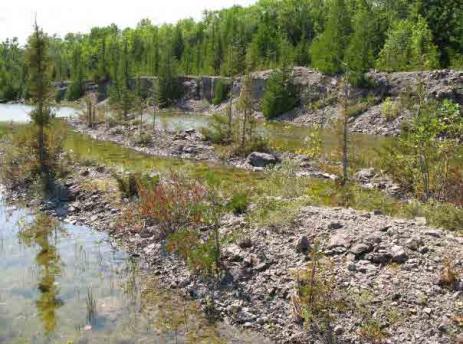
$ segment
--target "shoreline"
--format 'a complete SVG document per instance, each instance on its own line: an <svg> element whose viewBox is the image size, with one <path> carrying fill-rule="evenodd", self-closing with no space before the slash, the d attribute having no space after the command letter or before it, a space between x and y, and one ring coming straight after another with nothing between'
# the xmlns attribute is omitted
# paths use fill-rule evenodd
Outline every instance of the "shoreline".
<svg viewBox="0 0 463 344"><path fill-rule="evenodd" d="M369 290L376 298L372 305L393 307L414 321L387 324L393 342L414 343L427 338L437 343L450 343L455 330L449 310L463 311L463 288L456 294L438 286L436 282L444 257L452 251L463 265L463 239L445 231L432 229L416 222L342 208L325 208L309 206L303 208L294 223L282 228L257 228L240 216L228 215L221 223L221 235L236 232L242 233L239 239L223 246L223 261L226 273L218 280L197 275L190 271L182 259L165 251L165 240L158 240L154 228L145 228L141 232L129 227L119 227L116 219L130 202L114 200L115 189L103 191L89 188L88 181L106 181L112 176L105 167L87 167L73 165L73 174L64 181L71 192L69 201L58 208L30 199L19 193L5 193L14 199L23 198L32 206L41 208L67 223L88 226L98 231L105 231L132 254L144 258L164 287L177 290L186 298L198 301L206 313L211 311L211 300L213 300L213 309L218 317L229 324L261 334L277 343L306 343L308 332L294 319L292 301L296 284L294 272L303 270L309 262L308 256L299 249L302 241L311 247L318 240L324 254L334 261L334 270L329 273L337 278L337 287L354 291ZM356 316L340 314L335 323L336 335L341 343L356 343L359 339L358 324L363 321ZM430 298L426 304L417 303L415 293L420 293Z"/></svg>

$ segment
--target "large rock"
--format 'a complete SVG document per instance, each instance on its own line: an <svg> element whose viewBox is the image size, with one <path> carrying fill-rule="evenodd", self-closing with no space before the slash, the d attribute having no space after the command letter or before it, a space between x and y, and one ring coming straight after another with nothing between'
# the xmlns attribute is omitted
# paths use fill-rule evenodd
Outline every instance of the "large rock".
<svg viewBox="0 0 463 344"><path fill-rule="evenodd" d="M257 167L266 167L270 165L275 165L279 161L277 157L275 155L266 153L256 152L252 152L247 158L247 163L252 166Z"/></svg>

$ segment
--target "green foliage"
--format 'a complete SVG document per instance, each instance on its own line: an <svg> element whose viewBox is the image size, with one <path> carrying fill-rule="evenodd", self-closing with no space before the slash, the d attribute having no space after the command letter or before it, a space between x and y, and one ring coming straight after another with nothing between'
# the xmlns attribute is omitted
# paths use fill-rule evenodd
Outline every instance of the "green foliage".
<svg viewBox="0 0 463 344"><path fill-rule="evenodd" d="M17 186L24 187L28 187L39 180L41 170L40 163L39 147L37 138L39 129L33 125L27 125L16 128L6 136L5 147L5 153L1 159L2 167L0 173L0 177L3 184L13 188ZM44 162L49 173L53 175L59 175L64 173L60 161L60 156L62 152L64 139L66 134L66 128L64 124L58 121L53 121L45 130L45 149L48 153Z"/></svg>
<svg viewBox="0 0 463 344"><path fill-rule="evenodd" d="M382 36L381 23L379 19L377 11L373 10L368 4L362 2L353 17L353 32L350 38L345 54L345 62L349 71L349 82L355 86L364 86L367 84L364 75L368 70L374 66L376 56L378 52L378 47L382 45Z"/></svg>
<svg viewBox="0 0 463 344"><path fill-rule="evenodd" d="M49 38L49 53L52 78L56 81L71 80L73 85L69 95L72 100L79 94L80 80L110 81L115 85L119 83L123 73L120 69L126 54L131 64L131 74L159 76L170 72L163 70L170 68L165 59L166 54L171 55L170 63L175 63L176 73L182 75L242 75L248 72L290 65L310 65L328 73L336 73L350 69L351 83L363 84L363 74L378 58L379 51L384 50L377 65L387 70L429 69L439 65L443 67L461 67L463 58L463 25L461 19L463 11L460 0L437 1L405 0L388 1L340 0L264 0L246 8L236 6L218 11L209 11L197 22L190 19L181 20L175 24L155 25L146 19L141 20L136 27L122 30L113 24L105 27L93 27L88 34L68 33L63 39L55 37ZM0 46L0 100L14 100L25 96L27 92L25 85L27 68L24 58L24 50L15 39L3 42ZM172 94L169 90L162 101L173 99ZM384 46L384 39L388 31L388 42Z"/></svg>
<svg viewBox="0 0 463 344"><path fill-rule="evenodd" d="M172 105L181 97L182 93L181 86L177 78L177 71L176 60L172 54L169 48L167 48L168 52L163 54L163 59L161 60L160 71L158 78L156 92L157 90L157 101L158 105L162 108L168 107Z"/></svg>
<svg viewBox="0 0 463 344"><path fill-rule="evenodd" d="M212 117L208 127L201 128L201 132L206 140L210 141L216 144L223 144L230 143L231 137L231 129L233 129L229 127L229 121L227 117L223 115L218 114L214 114Z"/></svg>
<svg viewBox="0 0 463 344"><path fill-rule="evenodd" d="M153 188L158 184L160 179L159 176L150 176L138 174L130 173L126 175L121 176L115 173L114 172L113 177L116 181L120 192L123 198L129 198L127 199L135 198L139 198L141 188Z"/></svg>
<svg viewBox="0 0 463 344"><path fill-rule="evenodd" d="M436 47L433 42L432 35L426 22L421 16L415 21L410 19L398 21L389 32L384 46L379 55L377 63L377 67L382 70L389 71L422 70L427 70L434 69L439 67L438 52Z"/></svg>
<svg viewBox="0 0 463 344"><path fill-rule="evenodd" d="M217 105L221 104L226 98L227 97L226 86L223 80L222 79L218 79L215 83L214 88L214 97L212 100L212 104Z"/></svg>
<svg viewBox="0 0 463 344"><path fill-rule="evenodd" d="M427 200L431 198L440 199L444 197L448 184L449 172L452 165L452 161L457 154L458 146L458 140L462 138L463 131L462 118L459 106L449 101L439 103L431 101L419 105L418 113L408 127L397 141L392 142L386 149L384 155L384 167L400 184L411 192L419 199Z"/></svg>
<svg viewBox="0 0 463 344"><path fill-rule="evenodd" d="M24 52L20 47L17 39L8 40L8 39L0 44L0 102L5 101L12 101L17 100L24 95L26 83L24 70L23 66L24 62Z"/></svg>
<svg viewBox="0 0 463 344"><path fill-rule="evenodd" d="M73 52L71 70L71 83L69 87L66 96L66 100L73 101L81 98L84 92L83 75L83 68L82 64L81 49L78 45Z"/></svg>
<svg viewBox="0 0 463 344"><path fill-rule="evenodd" d="M220 258L220 252L217 247L215 242L212 238L202 241L198 232L191 230L185 229L176 232L169 235L166 246L168 251L179 255L187 264L189 268L195 272L202 273L206 275L211 275L217 272L221 268L217 264Z"/></svg>
<svg viewBox="0 0 463 344"><path fill-rule="evenodd" d="M236 215L242 214L246 212L249 205L249 198L247 193L243 192L239 192L234 194L233 194L231 198L228 202L226 208L232 212Z"/></svg>
<svg viewBox="0 0 463 344"><path fill-rule="evenodd" d="M394 101L389 98L388 98L383 102L381 111L383 116L384 116L387 121L392 121L396 119L400 114L400 108L399 103Z"/></svg>
<svg viewBox="0 0 463 344"><path fill-rule="evenodd" d="M50 59L48 53L49 42L46 34L35 24L34 33L28 38L28 48L25 55L28 72L28 92L35 107L31 113L31 117L34 124L42 127L48 125L52 118L52 113L50 107L50 101L52 97L52 89L50 77Z"/></svg>
<svg viewBox="0 0 463 344"><path fill-rule="evenodd" d="M275 117L291 110L298 105L299 97L299 93L293 82L290 69L284 69L283 71L279 70L274 71L266 83L265 92L262 101L262 110L264 115L267 119L271 119Z"/></svg>
<svg viewBox="0 0 463 344"><path fill-rule="evenodd" d="M351 31L351 22L349 17L349 13L345 0L332 0L328 2L328 15L325 29L322 34L315 39L310 49L312 61L312 65L316 68L325 73L332 74L338 73L344 70L343 63L345 51Z"/></svg>

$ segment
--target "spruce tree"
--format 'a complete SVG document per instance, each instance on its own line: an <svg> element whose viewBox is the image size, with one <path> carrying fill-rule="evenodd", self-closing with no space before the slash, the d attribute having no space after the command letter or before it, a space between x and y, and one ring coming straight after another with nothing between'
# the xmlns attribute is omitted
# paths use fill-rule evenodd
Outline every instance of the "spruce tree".
<svg viewBox="0 0 463 344"><path fill-rule="evenodd" d="M48 39L45 33L39 27L35 22L33 35L29 36L26 53L26 62L28 69L28 90L35 107L30 114L33 123L38 129L38 156L41 176L46 183L45 185L48 189L49 183L49 171L47 159L46 138L45 130L50 124L52 117L52 112L50 106L50 101L52 93L52 87L50 79L50 59L48 53Z"/></svg>
<svg viewBox="0 0 463 344"><path fill-rule="evenodd" d="M381 40L378 21L377 17L367 3L362 1L353 18L353 33L349 41L349 44L345 54L345 60L346 64L349 68L349 76L350 82L356 86L360 86L365 82L364 73L374 66L375 59Z"/></svg>
<svg viewBox="0 0 463 344"><path fill-rule="evenodd" d="M172 48L167 48L162 56L158 78L157 87L157 102L160 108L164 108L174 104L177 99L181 96L181 91L178 80L177 73L176 59L174 58Z"/></svg>
<svg viewBox="0 0 463 344"><path fill-rule="evenodd" d="M297 90L292 80L291 69L285 68L282 70L278 70L274 71L266 83L265 92L262 101L262 110L264 115L267 119L271 119L275 117L291 110L297 105L299 99Z"/></svg>
<svg viewBox="0 0 463 344"><path fill-rule="evenodd" d="M68 90L67 97L68 100L73 101L78 99L82 97L84 89L83 78L83 68L81 58L81 48L79 44L73 49L72 57L71 74L71 83Z"/></svg>
<svg viewBox="0 0 463 344"><path fill-rule="evenodd" d="M351 30L350 16L346 5L345 0L332 0L329 4L327 21L325 29L321 35L314 40L310 50L312 61L312 65L316 68L325 73L331 74L340 73L343 69L343 62L345 50L348 44L348 41Z"/></svg>

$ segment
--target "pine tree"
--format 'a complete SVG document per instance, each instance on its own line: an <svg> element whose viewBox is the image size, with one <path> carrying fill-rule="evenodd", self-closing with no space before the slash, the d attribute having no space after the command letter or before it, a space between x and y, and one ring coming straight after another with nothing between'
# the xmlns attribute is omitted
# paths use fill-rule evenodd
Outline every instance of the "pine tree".
<svg viewBox="0 0 463 344"><path fill-rule="evenodd" d="M375 56L378 52L378 48L381 43L380 31L378 25L378 19L374 12L369 8L368 4L362 2L356 12L353 21L353 33L350 39L348 47L345 56L345 61L350 70L349 77L351 83L357 86L364 84L364 73L374 66L375 60Z"/></svg>
<svg viewBox="0 0 463 344"><path fill-rule="evenodd" d="M297 90L292 80L291 71L288 67L283 69L274 71L266 83L265 92L262 101L262 110L264 115L267 119L271 119L277 116L293 109L297 104L299 99Z"/></svg>
<svg viewBox="0 0 463 344"><path fill-rule="evenodd" d="M73 101L78 99L82 97L84 89L83 78L83 68L81 58L81 48L78 44L74 49L72 55L71 78L71 83L68 90L67 97L68 100Z"/></svg>
<svg viewBox="0 0 463 344"><path fill-rule="evenodd" d="M162 57L158 78L157 87L157 102L160 108L164 108L174 104L177 99L181 96L181 90L178 83L176 62L177 62L173 55L172 49L168 48Z"/></svg>
<svg viewBox="0 0 463 344"><path fill-rule="evenodd" d="M343 63L344 55L351 29L350 17L348 11L345 0L332 0L329 4L327 21L325 29L321 35L314 40L310 50L312 61L312 65L316 68L325 73L331 74L340 73L343 69Z"/></svg>
<svg viewBox="0 0 463 344"><path fill-rule="evenodd" d="M52 118L52 112L50 106L50 101L52 93L52 88L50 78L50 61L48 53L48 39L45 33L39 27L36 22L34 25L34 32L29 38L26 53L26 61L28 69L28 91L35 106L34 110L30 114L33 124L38 127L38 152L40 169L40 173L46 183L45 186L49 188L49 170L47 160L46 139L45 128L48 127Z"/></svg>

